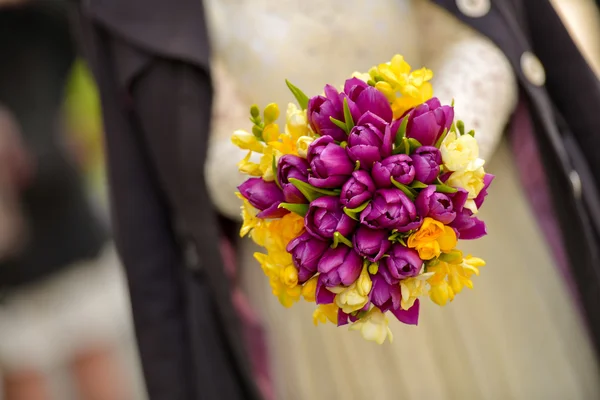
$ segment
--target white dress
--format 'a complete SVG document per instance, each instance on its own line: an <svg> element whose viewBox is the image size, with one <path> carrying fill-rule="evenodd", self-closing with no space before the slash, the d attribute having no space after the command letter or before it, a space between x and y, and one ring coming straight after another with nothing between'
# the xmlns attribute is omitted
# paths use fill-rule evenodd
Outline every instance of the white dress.
<svg viewBox="0 0 600 400"><path fill-rule="evenodd" d="M287 310L279 304L252 253L256 250L249 239L242 242L241 266L245 287L267 330L274 381L279 399L468 399L599 399L598 367L580 317L536 225L519 183L517 172L502 134L517 101L517 83L507 59L491 42L426 0L331 0L327 1L209 0L207 6L213 44L216 100L207 176L215 204L227 215L239 218L239 202L232 193L243 178L234 164L245 155L228 142L232 130L248 127L248 105L275 102L284 107L292 99L283 82L286 77L309 94L320 93L325 83L340 85L351 73L388 60L399 52L416 68L424 65L435 71L434 92L445 103L455 98L457 117L477 131L483 155L490 161L486 169L497 176L481 214L488 226L489 236L475 242L460 243L461 248L485 259L488 264L474 283L476 288L457 297L453 303L442 308L423 300L419 327L392 322L395 341L381 346L363 340L357 333L330 326L312 326L313 305L300 302Z"/></svg>

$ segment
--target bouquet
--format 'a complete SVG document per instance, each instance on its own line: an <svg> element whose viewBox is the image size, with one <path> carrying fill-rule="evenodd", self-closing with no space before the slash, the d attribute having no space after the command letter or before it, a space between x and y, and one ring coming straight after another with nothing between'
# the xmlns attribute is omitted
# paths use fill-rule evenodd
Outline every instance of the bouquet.
<svg viewBox="0 0 600 400"><path fill-rule="evenodd" d="M315 325L329 321L339 326L350 325L350 329L360 331L364 338L381 344L393 335L388 325L389 313L403 323L417 325L419 313L419 299L426 296L439 305L448 304L464 287L473 288L472 278L485 263L482 259L466 255L456 248L458 239L475 239L486 235L485 224L476 216L494 176L485 173L474 131L465 132L464 123L454 120L453 105L443 105L434 96L431 84L432 72L425 68L413 71L401 55L395 55L391 61L374 67L367 74L355 73L340 90L330 85L325 86L324 93L310 98L290 82L285 81L298 104L288 104L283 131L278 124L279 109L276 104L268 104L262 113L256 105L250 108L251 132L235 131L232 142L249 153L239 164L240 171L250 176L239 188L237 195L243 202L241 236L249 235L266 252L254 253L282 306L289 307L301 299L317 304L313 316Z"/></svg>

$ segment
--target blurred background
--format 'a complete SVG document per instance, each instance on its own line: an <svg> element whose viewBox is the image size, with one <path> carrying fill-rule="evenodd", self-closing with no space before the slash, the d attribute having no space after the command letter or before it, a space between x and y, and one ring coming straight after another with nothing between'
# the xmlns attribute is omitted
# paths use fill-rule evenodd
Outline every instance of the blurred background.
<svg viewBox="0 0 600 400"><path fill-rule="evenodd" d="M67 16L51 6L38 8L12 7L16 0L0 0L0 378L0 399L45 400L45 393L51 393L56 399L143 400L145 395L133 337L126 285L110 239L109 213L103 156L101 112L94 80L70 35ZM568 1L559 1L558 9L595 71L600 73L600 33L584 36L580 34L598 13L572 6Z"/></svg>

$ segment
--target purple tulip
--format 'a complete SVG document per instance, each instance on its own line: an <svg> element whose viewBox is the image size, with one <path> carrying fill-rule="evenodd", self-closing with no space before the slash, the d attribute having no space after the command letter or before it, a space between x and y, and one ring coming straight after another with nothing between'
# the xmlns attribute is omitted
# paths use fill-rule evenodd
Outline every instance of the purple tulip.
<svg viewBox="0 0 600 400"><path fill-rule="evenodd" d="M278 206L284 201L284 196L282 191L275 182L269 182L265 181L261 178L250 178L237 187L244 198L248 200L251 205L261 212L256 215L260 218L278 218L290 212Z"/></svg>
<svg viewBox="0 0 600 400"><path fill-rule="evenodd" d="M298 279L300 283L303 283L312 277L316 273L318 261L325 251L329 246L329 243L315 238L307 232L305 232L289 242L286 249L292 256L293 261L298 270Z"/></svg>
<svg viewBox="0 0 600 400"><path fill-rule="evenodd" d="M415 179L425 184L429 184L435 181L440 172L440 165L442 162L441 152L436 147L430 146L422 146L415 150L415 151L411 156L415 170Z"/></svg>
<svg viewBox="0 0 600 400"><path fill-rule="evenodd" d="M389 135L389 125L382 119L373 113L369 112L363 115L349 134L347 148L348 154L353 161L359 161L362 168L370 170L374 162L379 161L385 156L391 154L391 148L387 149L384 148L384 135Z"/></svg>
<svg viewBox="0 0 600 400"><path fill-rule="evenodd" d="M476 207L479 209L483 203L488 193L487 190L489 187L494 178L494 175L486 173L484 177L484 186L478 195L474 200Z"/></svg>
<svg viewBox="0 0 600 400"><path fill-rule="evenodd" d="M284 196L286 202L291 203L307 203L305 196L292 184L289 181L290 177L303 182L308 182L308 174L309 164L305 159L291 154L286 154L279 159L277 171L277 178L282 188Z"/></svg>
<svg viewBox="0 0 600 400"><path fill-rule="evenodd" d="M324 240L331 240L335 232L339 232L342 236L348 236L353 232L356 225L356 221L346 215L343 211L338 197L329 196L325 196L317 199L310 203L308 212L305 217L305 226L307 231L316 238Z"/></svg>
<svg viewBox="0 0 600 400"><path fill-rule="evenodd" d="M380 263L379 271L386 281L390 284L396 284L401 280L418 275L421 270L423 263L422 259L419 256L417 251L408 248L400 244L394 244L391 248L388 253L389 256L382 259Z"/></svg>
<svg viewBox="0 0 600 400"><path fill-rule="evenodd" d="M318 263L318 272L324 276L323 281L325 286L332 287L341 285L348 286L355 282L362 270L363 259L353 249L344 245L340 245L334 249L332 248L327 249L321 258Z"/></svg>
<svg viewBox="0 0 600 400"><path fill-rule="evenodd" d="M463 209L462 211L456 214L456 217L450 225L457 233L457 238L465 240L471 240L481 238L487 234L486 226L484 222L473 216L471 211L467 209Z"/></svg>
<svg viewBox="0 0 600 400"><path fill-rule="evenodd" d="M385 230L380 230L372 229L366 226L360 226L353 237L353 246L357 252L368 260L374 262L379 261L390 247L391 243L388 239L389 232Z"/></svg>
<svg viewBox="0 0 600 400"><path fill-rule="evenodd" d="M308 103L307 110L307 120L313 130L321 136L330 136L337 141L341 142L346 140L347 136L346 132L331 122L331 117L344 122L343 102L344 98L347 98L346 94L340 94L332 85L326 85L324 91L326 96L316 96L311 98ZM352 100L348 99L348 103L352 116L355 121L362 114Z"/></svg>
<svg viewBox="0 0 600 400"><path fill-rule="evenodd" d="M330 304L334 302L336 295L332 292L327 289L325 285L326 279L325 275L321 274L318 278L317 283L315 297L315 301L317 305L322 304Z"/></svg>
<svg viewBox="0 0 600 400"><path fill-rule="evenodd" d="M393 177L396 181L405 185L412 183L415 177L415 170L412 159L407 154L398 154L386 158L380 162L375 162L371 173L374 181L378 188L389 188L393 186L390 178Z"/></svg>
<svg viewBox="0 0 600 400"><path fill-rule="evenodd" d="M397 229L401 232L417 229L421 224L422 220L418 218L415 205L403 192L398 189L380 189L374 193L373 199L360 214L360 222L369 227L375 229Z"/></svg>
<svg viewBox="0 0 600 400"><path fill-rule="evenodd" d="M370 112L376 115L388 123L392 121L393 113L388 100L381 92L358 78L352 78L345 81L344 91L350 100L356 104L361 114Z"/></svg>
<svg viewBox="0 0 600 400"><path fill-rule="evenodd" d="M420 305L419 299L416 299L414 304L409 310L405 310L400 307L396 309L390 309L391 312L400 322L411 325L416 325L418 324Z"/></svg>
<svg viewBox="0 0 600 400"><path fill-rule="evenodd" d="M450 129L454 118L454 111L452 106L442 106L437 98L431 98L431 99L412 110L408 116L409 120L406 131L406 137L415 139L425 146L433 146L443 133L445 129Z"/></svg>
<svg viewBox="0 0 600 400"><path fill-rule="evenodd" d="M445 224L449 224L456 218L456 213L454 210L454 204L447 194L436 192L436 187L431 185L421 191L417 197L415 203L418 215L422 218L430 217Z"/></svg>
<svg viewBox="0 0 600 400"><path fill-rule="evenodd" d="M336 188L341 186L347 180L354 170L354 163L349 159L345 149L334 143L334 139L330 136L322 136L309 145L307 157L311 170L311 174L308 179L308 182L315 187L324 188Z"/></svg>
<svg viewBox="0 0 600 400"><path fill-rule="evenodd" d="M401 295L400 285L396 284L389 284L379 273L371 277L372 283L372 288L370 295L371 302L383 312L393 309L400 309Z"/></svg>
<svg viewBox="0 0 600 400"><path fill-rule="evenodd" d="M359 170L352 173L352 177L346 181L342 188L341 195L340 197L342 206L353 209L358 207L367 201L370 200L375 190L375 186L371 177L365 170Z"/></svg>

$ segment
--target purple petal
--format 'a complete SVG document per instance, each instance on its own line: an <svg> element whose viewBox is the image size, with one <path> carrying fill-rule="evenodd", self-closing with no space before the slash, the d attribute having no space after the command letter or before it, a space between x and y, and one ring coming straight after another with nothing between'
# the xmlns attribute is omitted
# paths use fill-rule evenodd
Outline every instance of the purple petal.
<svg viewBox="0 0 600 400"><path fill-rule="evenodd" d="M369 111L377 115L387 122L391 122L393 115L391 107L386 97L378 90L369 86L362 91L356 100L356 104L362 113Z"/></svg>
<svg viewBox="0 0 600 400"><path fill-rule="evenodd" d="M316 294L316 305L323 304L330 304L334 302L335 298L335 294L331 292L325 287L324 282L324 277L320 275L317 281Z"/></svg>
<svg viewBox="0 0 600 400"><path fill-rule="evenodd" d="M491 174L486 173L484 177L484 186L483 188L475 199L474 201L477 208L479 209L483 203L488 193L487 190L495 177Z"/></svg>
<svg viewBox="0 0 600 400"><path fill-rule="evenodd" d="M418 323L420 303L418 298L412 307L408 310L404 310L400 307L396 309L391 310L392 314L401 322L411 325L417 325Z"/></svg>

